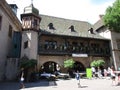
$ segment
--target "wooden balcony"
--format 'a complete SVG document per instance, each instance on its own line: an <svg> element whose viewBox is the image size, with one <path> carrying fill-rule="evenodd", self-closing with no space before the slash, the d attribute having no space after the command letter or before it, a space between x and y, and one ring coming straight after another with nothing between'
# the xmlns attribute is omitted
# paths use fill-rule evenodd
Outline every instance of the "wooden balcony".
<svg viewBox="0 0 120 90"><path fill-rule="evenodd" d="M81 46L83 47L77 46L72 46L72 45L65 47L67 46L59 46L61 45L57 46L45 45L39 45L38 54L41 55L72 55L73 53L80 54L86 54L90 56L110 56L111 54L110 55L110 50L106 48L97 48L87 47Z"/></svg>

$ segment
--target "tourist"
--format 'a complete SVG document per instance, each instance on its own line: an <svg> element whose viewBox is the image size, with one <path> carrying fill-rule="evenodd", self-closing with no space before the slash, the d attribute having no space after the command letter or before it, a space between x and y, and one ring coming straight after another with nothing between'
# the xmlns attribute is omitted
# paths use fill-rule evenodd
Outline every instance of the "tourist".
<svg viewBox="0 0 120 90"><path fill-rule="evenodd" d="M96 72L95 67L90 68L92 69L92 76L95 77Z"/></svg>
<svg viewBox="0 0 120 90"><path fill-rule="evenodd" d="M108 76L111 76L111 69L112 68L108 67L107 72Z"/></svg>
<svg viewBox="0 0 120 90"><path fill-rule="evenodd" d="M117 84L119 87L120 83L120 73L118 73L117 80Z"/></svg>
<svg viewBox="0 0 120 90"><path fill-rule="evenodd" d="M25 88L24 83L24 68L21 69L20 78L20 88Z"/></svg>
<svg viewBox="0 0 120 90"><path fill-rule="evenodd" d="M105 68L104 70L104 76L106 79L108 72Z"/></svg>
<svg viewBox="0 0 120 90"><path fill-rule="evenodd" d="M116 85L116 78L114 70L114 67L112 65L111 69L111 73L110 71L112 81L112 85Z"/></svg>
<svg viewBox="0 0 120 90"><path fill-rule="evenodd" d="M98 72L97 70L98 78L102 78L102 76L100 67L98 67Z"/></svg>
<svg viewBox="0 0 120 90"><path fill-rule="evenodd" d="M75 76L76 80L78 80L78 87L81 87L80 80L80 75L78 70Z"/></svg>

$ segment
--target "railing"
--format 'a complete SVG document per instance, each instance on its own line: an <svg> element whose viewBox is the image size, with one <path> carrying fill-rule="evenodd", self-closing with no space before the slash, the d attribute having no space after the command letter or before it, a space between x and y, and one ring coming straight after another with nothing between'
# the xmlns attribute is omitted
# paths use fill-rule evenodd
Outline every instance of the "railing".
<svg viewBox="0 0 120 90"><path fill-rule="evenodd" d="M81 54L85 54L97 56L110 56L110 52L109 48L97 48L99 47L95 48L91 47L79 46L74 46L70 45L68 46L64 46L58 45L60 46L52 45L39 45L38 54L42 54L46 55L44 54L55 55L71 55L73 53Z"/></svg>

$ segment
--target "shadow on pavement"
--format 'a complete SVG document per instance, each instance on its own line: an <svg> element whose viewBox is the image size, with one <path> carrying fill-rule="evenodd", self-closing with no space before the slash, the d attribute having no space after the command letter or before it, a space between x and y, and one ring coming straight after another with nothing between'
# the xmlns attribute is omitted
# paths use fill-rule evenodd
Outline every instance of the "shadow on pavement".
<svg viewBox="0 0 120 90"><path fill-rule="evenodd" d="M18 82L0 82L0 90L20 90L20 83ZM39 87L45 87L49 86L49 81L44 80L46 81L43 80L41 81L33 82L25 83L27 82L24 83L25 87L26 88Z"/></svg>
<svg viewBox="0 0 120 90"><path fill-rule="evenodd" d="M43 80L41 81L33 82L25 83L25 88L40 87L45 87L49 86L49 81Z"/></svg>
<svg viewBox="0 0 120 90"><path fill-rule="evenodd" d="M0 85L0 90L19 90L19 83L17 82L1 82Z"/></svg>
<svg viewBox="0 0 120 90"><path fill-rule="evenodd" d="M78 88L87 88L89 86L81 86Z"/></svg>

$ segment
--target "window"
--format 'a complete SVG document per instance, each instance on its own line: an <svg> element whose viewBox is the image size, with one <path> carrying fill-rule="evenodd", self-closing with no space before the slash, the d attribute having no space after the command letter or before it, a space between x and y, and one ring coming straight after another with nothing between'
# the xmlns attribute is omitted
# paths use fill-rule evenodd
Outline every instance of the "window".
<svg viewBox="0 0 120 90"><path fill-rule="evenodd" d="M82 42L80 42L80 46L83 47L84 45L84 43Z"/></svg>
<svg viewBox="0 0 120 90"><path fill-rule="evenodd" d="M69 41L65 41L65 46L69 47L68 46L70 45Z"/></svg>
<svg viewBox="0 0 120 90"><path fill-rule="evenodd" d="M53 27L53 23L49 23L48 26L49 29L55 30L54 25Z"/></svg>
<svg viewBox="0 0 120 90"><path fill-rule="evenodd" d="M52 48L55 49L57 48L57 43L58 42L54 41L52 43Z"/></svg>
<svg viewBox="0 0 120 90"><path fill-rule="evenodd" d="M73 48L71 49L76 50L76 48L78 45L78 43L76 42L72 42L72 46Z"/></svg>
<svg viewBox="0 0 120 90"><path fill-rule="evenodd" d="M115 41L117 42L117 46L119 50L120 48L120 40Z"/></svg>
<svg viewBox="0 0 120 90"><path fill-rule="evenodd" d="M28 41L24 42L24 48L25 50L28 46Z"/></svg>
<svg viewBox="0 0 120 90"><path fill-rule="evenodd" d="M12 37L12 29L13 29L11 25L9 25L9 30L8 35L11 39Z"/></svg>
<svg viewBox="0 0 120 90"><path fill-rule="evenodd" d="M47 41L46 39L45 44L45 49L56 49L57 47L57 42L55 41Z"/></svg>
<svg viewBox="0 0 120 90"><path fill-rule="evenodd" d="M17 44L14 44L14 48L16 49L17 48Z"/></svg>
<svg viewBox="0 0 120 90"><path fill-rule="evenodd" d="M88 30L90 34L94 34L93 28L91 28Z"/></svg>
<svg viewBox="0 0 120 90"><path fill-rule="evenodd" d="M1 31L2 23L2 16L0 16L0 29Z"/></svg>
<svg viewBox="0 0 120 90"><path fill-rule="evenodd" d="M79 44L76 42L72 42L72 45L77 46Z"/></svg>
<svg viewBox="0 0 120 90"><path fill-rule="evenodd" d="M74 27L72 24L69 28L71 31L71 32L75 32Z"/></svg>
<svg viewBox="0 0 120 90"><path fill-rule="evenodd" d="M37 24L37 19L34 19L34 25L36 28Z"/></svg>
<svg viewBox="0 0 120 90"><path fill-rule="evenodd" d="M25 17L25 21L28 21L30 19L27 17Z"/></svg>

